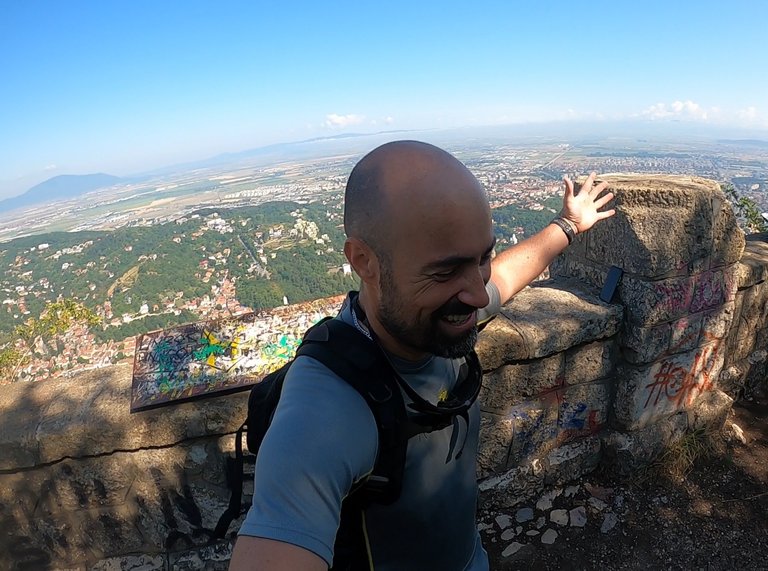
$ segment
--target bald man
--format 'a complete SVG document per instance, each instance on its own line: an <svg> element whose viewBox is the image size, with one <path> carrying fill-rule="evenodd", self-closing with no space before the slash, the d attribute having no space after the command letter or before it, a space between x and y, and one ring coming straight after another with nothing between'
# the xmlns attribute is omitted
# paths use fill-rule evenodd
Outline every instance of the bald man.
<svg viewBox="0 0 768 571"><path fill-rule="evenodd" d="M615 211L599 211L613 198L602 183L594 187L594 172L576 195L571 181L566 178L563 208L558 218L537 234L492 258L495 242L490 209L483 186L460 161L437 147L416 141L399 141L380 146L362 159L350 174L345 195L345 255L361 281L359 294L351 293L337 316L383 347L400 376L420 397L435 404L455 384L462 360L474 347L479 322L495 314L506 301L537 277L577 234L585 231ZM231 570L323 570L331 566L342 501L355 483L370 475L377 457L378 433L375 419L364 399L350 386L311 357L299 357L289 371L275 416L257 458L253 504L240 531L231 564ZM479 406L472 405L467 425L449 427L410 439L400 499L390 506L370 505L364 518L370 569L390 571L425 570L488 570L488 560L476 527L476 458L479 430ZM463 454L453 454L457 430L462 431Z"/></svg>

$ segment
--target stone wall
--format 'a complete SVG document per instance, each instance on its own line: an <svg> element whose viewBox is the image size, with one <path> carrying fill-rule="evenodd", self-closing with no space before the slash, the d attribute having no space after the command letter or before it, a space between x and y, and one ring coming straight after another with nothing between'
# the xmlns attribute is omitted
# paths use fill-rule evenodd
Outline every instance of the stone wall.
<svg viewBox="0 0 768 571"><path fill-rule="evenodd" d="M765 382L768 333L766 314L768 247L763 237L745 241L721 192L713 182L689 177L609 177L619 213L577 241L552 267L553 279L522 291L481 334L477 347L486 374L481 399L483 414L478 473L484 500L500 507L515 504L547 484L574 479L602 463L626 474L651 459L676 437L697 427L719 425L745 383ZM228 499L226 465L233 448L233 434L245 415L246 394L234 395L129 415L130 367L119 366L67 379L7 386L0 399L0 569L226 569L231 541L209 544L211 532ZM609 266L619 266L626 272L611 304L597 297Z"/></svg>

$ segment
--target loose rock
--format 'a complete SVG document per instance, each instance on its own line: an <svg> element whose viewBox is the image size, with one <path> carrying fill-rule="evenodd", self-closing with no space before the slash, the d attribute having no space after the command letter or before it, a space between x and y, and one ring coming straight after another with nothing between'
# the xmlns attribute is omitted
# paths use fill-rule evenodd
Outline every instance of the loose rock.
<svg viewBox="0 0 768 571"><path fill-rule="evenodd" d="M588 499L589 505L594 509L599 512L603 511L609 506L605 502L600 499L596 497L592 497Z"/></svg>
<svg viewBox="0 0 768 571"><path fill-rule="evenodd" d="M613 494L613 488L605 488L587 483L585 483L584 486L586 490L590 493L590 495L603 501L604 502L608 502Z"/></svg>
<svg viewBox="0 0 768 571"><path fill-rule="evenodd" d="M502 551L502 557L508 557L516 553L523 547L523 544L516 542L514 542L511 544Z"/></svg>
<svg viewBox="0 0 768 571"><path fill-rule="evenodd" d="M583 506L579 506L575 508L570 510L570 525L573 527L584 527L587 521L587 516L585 508Z"/></svg>
<svg viewBox="0 0 768 571"><path fill-rule="evenodd" d="M553 544L557 538L558 534L555 530L551 529L547 529L541 536L541 542L544 544Z"/></svg>
<svg viewBox="0 0 768 571"><path fill-rule="evenodd" d="M517 511L516 516L516 521L519 523L527 522L532 520L534 516L533 508L522 508Z"/></svg>
<svg viewBox="0 0 768 571"><path fill-rule="evenodd" d="M550 521L559 525L563 526L567 525L569 520L568 513L565 509L555 509L550 514Z"/></svg>
<svg viewBox="0 0 768 571"><path fill-rule="evenodd" d="M503 514L496 517L495 520L500 529L503 530L507 528L511 525L512 521L510 515Z"/></svg>
<svg viewBox="0 0 768 571"><path fill-rule="evenodd" d="M603 522L601 526L601 532L606 533L615 527L618 522L617 516L613 512L609 512L605 514Z"/></svg>
<svg viewBox="0 0 768 571"><path fill-rule="evenodd" d="M515 530L511 529L507 529L501 534L501 538L503 541L507 541L511 539L517 535L518 534Z"/></svg>
<svg viewBox="0 0 768 571"><path fill-rule="evenodd" d="M564 493L565 497L571 497L577 494L578 492L580 487L577 485L572 485L574 486L569 486L565 488L565 492Z"/></svg>

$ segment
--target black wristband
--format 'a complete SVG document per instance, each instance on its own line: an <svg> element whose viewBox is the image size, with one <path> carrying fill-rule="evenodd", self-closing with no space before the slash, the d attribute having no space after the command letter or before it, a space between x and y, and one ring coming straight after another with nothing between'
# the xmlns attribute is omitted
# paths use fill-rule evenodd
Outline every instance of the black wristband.
<svg viewBox="0 0 768 571"><path fill-rule="evenodd" d="M561 217L557 217L552 220L551 223L556 225L562 229L566 236L569 244L570 245L575 237L575 233L571 224Z"/></svg>

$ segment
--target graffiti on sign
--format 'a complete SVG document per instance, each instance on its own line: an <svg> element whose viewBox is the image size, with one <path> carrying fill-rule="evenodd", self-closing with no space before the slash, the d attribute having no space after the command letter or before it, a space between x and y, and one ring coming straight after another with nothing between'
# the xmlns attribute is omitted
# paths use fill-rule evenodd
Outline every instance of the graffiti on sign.
<svg viewBox="0 0 768 571"><path fill-rule="evenodd" d="M329 299L257 313L251 313L223 320L200 322L144 334L137 339L134 361L131 404L131 412L143 410L203 397L224 394L246 389L292 358L306 329L324 317L337 313L342 298Z"/></svg>

